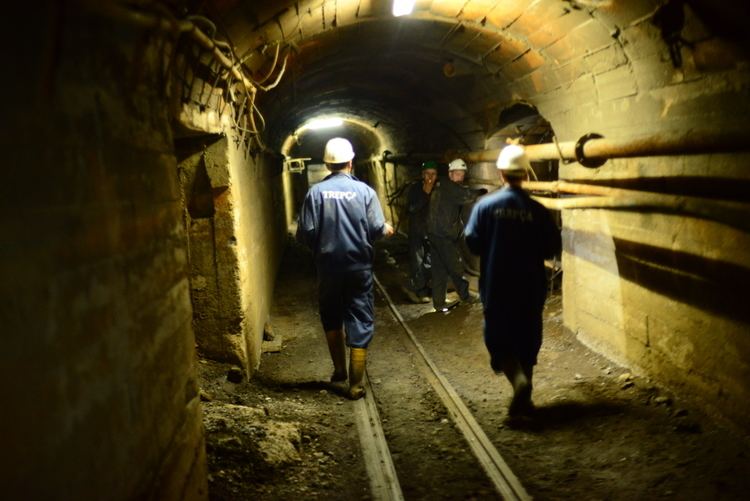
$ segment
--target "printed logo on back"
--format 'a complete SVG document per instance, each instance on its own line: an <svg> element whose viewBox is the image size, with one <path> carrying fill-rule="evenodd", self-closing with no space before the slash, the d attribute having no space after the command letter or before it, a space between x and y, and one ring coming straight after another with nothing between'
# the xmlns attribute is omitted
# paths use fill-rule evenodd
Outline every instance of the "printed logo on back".
<svg viewBox="0 0 750 501"><path fill-rule="evenodd" d="M350 201L356 197L356 192L350 191L322 191L323 197L325 199L333 199Z"/></svg>

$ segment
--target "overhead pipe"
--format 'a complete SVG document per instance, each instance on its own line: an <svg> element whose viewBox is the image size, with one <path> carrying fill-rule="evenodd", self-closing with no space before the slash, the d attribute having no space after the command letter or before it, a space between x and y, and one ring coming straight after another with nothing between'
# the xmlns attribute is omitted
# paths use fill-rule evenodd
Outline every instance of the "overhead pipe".
<svg viewBox="0 0 750 501"><path fill-rule="evenodd" d="M532 191L585 195L580 197L557 198L533 196L547 208L554 210L583 209L654 209L669 213L686 214L726 224L750 232L750 220L747 216L750 211L750 204L740 202L726 201L697 197L649 192L561 181L553 182L523 182L523 188Z"/></svg>
<svg viewBox="0 0 750 501"><path fill-rule="evenodd" d="M428 160L439 160L444 159L446 155L443 153L437 153L433 154L429 153L420 153L398 154L393 154L389 152L385 152L382 157L382 161L398 164L399 163L422 162Z"/></svg>
<svg viewBox="0 0 750 501"><path fill-rule="evenodd" d="M597 167L603 164L607 159L675 155L723 153L750 151L750 133L746 130L718 134L714 132L695 130L684 132L670 132L632 138L606 138L594 133L584 135L576 141L523 145L531 162L552 160L575 161L586 167ZM434 153L417 153L402 155L391 155L384 158L386 161L399 162L427 159L445 159L449 155L459 156L469 162L495 162L501 149L502 148L464 152Z"/></svg>
<svg viewBox="0 0 750 501"><path fill-rule="evenodd" d="M528 181L523 183L523 189L561 194L584 195L577 197L554 198L537 195L533 197L548 208L554 210L585 209L653 209L669 213L686 214L726 224L750 232L750 204L697 197L649 192L562 181L548 182ZM524 146L531 162L559 159L577 161L585 166L611 158L718 153L750 151L750 135L746 132L736 132L721 134L690 131L683 133L672 133L629 139L609 139L587 135L575 142L551 143ZM465 160L471 162L494 162L502 149L457 153ZM445 159L447 154L386 155L383 160L392 162L421 159ZM499 185L499 180L482 180L482 184Z"/></svg>
<svg viewBox="0 0 750 501"><path fill-rule="evenodd" d="M585 166L597 167L608 159L656 156L697 154L750 151L750 134L746 131L717 134L714 132L692 130L685 132L669 132L633 138L605 138L595 134L584 135L577 141L523 145L531 162L553 160L576 161ZM461 156L464 160L472 162L495 162L501 149L466 152Z"/></svg>

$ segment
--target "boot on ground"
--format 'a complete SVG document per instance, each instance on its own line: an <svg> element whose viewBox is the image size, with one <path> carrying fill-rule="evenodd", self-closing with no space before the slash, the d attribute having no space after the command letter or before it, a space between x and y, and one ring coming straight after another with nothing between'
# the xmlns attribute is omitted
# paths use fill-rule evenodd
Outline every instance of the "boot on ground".
<svg viewBox="0 0 750 501"><path fill-rule="evenodd" d="M346 352L345 335L343 330L326 331L326 337L330 354L334 367L334 371L330 379L331 382L342 382L347 380L346 357Z"/></svg>
<svg viewBox="0 0 750 501"><path fill-rule="evenodd" d="M364 380L366 365L367 348L359 348L351 347L350 352L349 381L349 390L348 397L354 400L361 398L365 395Z"/></svg>

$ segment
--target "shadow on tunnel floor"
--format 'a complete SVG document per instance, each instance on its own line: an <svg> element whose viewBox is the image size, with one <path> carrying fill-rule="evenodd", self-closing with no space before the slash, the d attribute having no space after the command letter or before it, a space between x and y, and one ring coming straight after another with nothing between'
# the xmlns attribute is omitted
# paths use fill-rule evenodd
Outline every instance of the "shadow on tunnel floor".
<svg viewBox="0 0 750 501"><path fill-rule="evenodd" d="M545 431L573 426L578 427L586 424L588 420L625 414L628 410L627 406L607 401L580 402L576 401L564 401L538 406L528 414L518 416L508 416L503 423L508 427L514 429L540 433Z"/></svg>

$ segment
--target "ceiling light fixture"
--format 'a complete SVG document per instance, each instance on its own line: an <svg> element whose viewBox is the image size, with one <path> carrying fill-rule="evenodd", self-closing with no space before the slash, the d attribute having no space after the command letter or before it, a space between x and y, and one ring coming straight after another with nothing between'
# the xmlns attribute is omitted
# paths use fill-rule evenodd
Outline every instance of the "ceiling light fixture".
<svg viewBox="0 0 750 501"><path fill-rule="evenodd" d="M394 17L398 17L411 14L413 10L415 4L415 0L394 0L393 2L392 13Z"/></svg>
<svg viewBox="0 0 750 501"><path fill-rule="evenodd" d="M343 121L341 118L333 117L328 117L326 118L320 118L311 120L305 124L304 128L310 130L316 130L328 128L337 127L343 125Z"/></svg>

